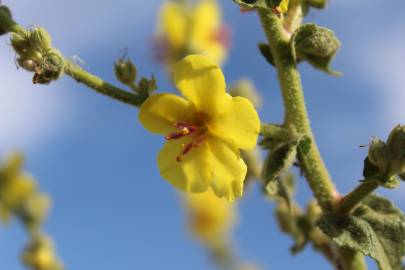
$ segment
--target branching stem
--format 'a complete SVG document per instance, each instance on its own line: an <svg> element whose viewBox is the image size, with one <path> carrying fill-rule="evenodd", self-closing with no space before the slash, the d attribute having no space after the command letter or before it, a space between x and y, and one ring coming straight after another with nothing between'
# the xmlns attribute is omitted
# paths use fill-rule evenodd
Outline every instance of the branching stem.
<svg viewBox="0 0 405 270"><path fill-rule="evenodd" d="M310 151L306 154L299 152L299 159L303 170L311 188L315 196L323 210L330 211L333 209L337 194L335 187L323 162L313 136L306 108L300 76L298 71L290 49L289 39L284 30L281 19L274 14L270 10L260 9L259 14L263 27L267 36L277 69L283 97L285 109L285 125L288 127L294 127L298 132L307 136L312 140Z"/></svg>

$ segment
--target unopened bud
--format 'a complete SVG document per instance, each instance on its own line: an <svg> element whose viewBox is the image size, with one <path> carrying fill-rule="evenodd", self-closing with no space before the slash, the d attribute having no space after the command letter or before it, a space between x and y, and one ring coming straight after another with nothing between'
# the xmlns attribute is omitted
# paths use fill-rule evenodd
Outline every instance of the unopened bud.
<svg viewBox="0 0 405 270"><path fill-rule="evenodd" d="M377 138L374 138L370 144L368 155L368 157L371 163L377 167L378 167L380 174L384 175L386 172L386 170L390 161L390 151L387 145L381 140Z"/></svg>
<svg viewBox="0 0 405 270"><path fill-rule="evenodd" d="M118 80L122 83L126 85L130 85L135 83L137 76L137 71L136 67L132 62L130 59L119 59L115 64L115 74Z"/></svg>
<svg viewBox="0 0 405 270"><path fill-rule="evenodd" d="M51 43L51 38L49 34L44 28L40 27L38 27L30 31L29 40L30 49L38 51L45 51L51 48L52 44Z"/></svg>
<svg viewBox="0 0 405 270"><path fill-rule="evenodd" d="M340 75L339 73L331 70L330 65L341 44L332 30L313 24L304 24L295 31L291 39L291 43L293 54L296 59L304 59L316 68L324 71L332 75Z"/></svg>
<svg viewBox="0 0 405 270"><path fill-rule="evenodd" d="M40 270L48 270L61 269L60 264L54 253L53 245L51 240L44 236L40 236L33 240L24 250L22 255L22 259L25 265L31 269Z"/></svg>
<svg viewBox="0 0 405 270"><path fill-rule="evenodd" d="M404 126L398 125L390 134L387 141L387 144L392 154L389 170L391 175L396 175L405 173L405 124Z"/></svg>
<svg viewBox="0 0 405 270"><path fill-rule="evenodd" d="M64 62L62 54L56 49L51 48L44 55L41 63L38 70L36 70L36 73L33 79L33 83L47 84L54 80L57 80L63 72Z"/></svg>
<svg viewBox="0 0 405 270"><path fill-rule="evenodd" d="M26 58L21 57L17 59L17 61L18 65L24 69L31 72L35 72L37 67L37 65L34 60L30 59L26 59Z"/></svg>
<svg viewBox="0 0 405 270"><path fill-rule="evenodd" d="M23 55L28 53L30 49L29 38L29 32L22 34L13 33L11 36L11 45L16 53L19 55Z"/></svg>
<svg viewBox="0 0 405 270"><path fill-rule="evenodd" d="M33 193L25 199L19 210L20 213L23 218L25 223L29 225L33 225L33 226L42 224L45 220L48 213L50 207L51 201L48 195L41 193Z"/></svg>

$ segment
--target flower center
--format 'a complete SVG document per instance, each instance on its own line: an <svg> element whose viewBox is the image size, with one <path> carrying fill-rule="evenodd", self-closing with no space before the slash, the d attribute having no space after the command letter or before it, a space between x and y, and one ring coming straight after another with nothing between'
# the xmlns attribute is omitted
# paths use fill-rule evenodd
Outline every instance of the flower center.
<svg viewBox="0 0 405 270"><path fill-rule="evenodd" d="M178 122L173 125L180 131L173 132L164 137L167 140L173 140L185 137L191 137L190 141L186 143L182 144L182 149L176 159L177 162L181 162L182 158L187 154L193 149L201 145L204 141L206 132L206 128L204 124L191 124L182 122Z"/></svg>

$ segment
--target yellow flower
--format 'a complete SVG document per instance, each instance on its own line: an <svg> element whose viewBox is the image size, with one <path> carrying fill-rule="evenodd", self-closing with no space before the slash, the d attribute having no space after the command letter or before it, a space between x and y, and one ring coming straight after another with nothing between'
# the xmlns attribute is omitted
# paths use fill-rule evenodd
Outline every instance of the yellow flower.
<svg viewBox="0 0 405 270"><path fill-rule="evenodd" d="M156 94L148 98L140 108L139 118L144 127L154 133L166 135L167 142L159 154L158 163L161 175L178 189L191 193L205 192L211 186L217 196L233 200L243 194L243 181L246 174L246 166L240 156L239 149L249 150L255 147L260 128L260 120L252 104L248 99L240 97L232 97L225 92L226 87L224 77L220 68L213 63L206 57L199 55L190 55L175 65L173 71L173 81L184 98L171 94Z"/></svg>
<svg viewBox="0 0 405 270"><path fill-rule="evenodd" d="M280 9L281 13L286 13L288 10L289 0L282 0L278 7Z"/></svg>
<svg viewBox="0 0 405 270"><path fill-rule="evenodd" d="M197 238L206 243L210 244L214 244L218 241L223 241L229 234L236 218L235 205L222 198L218 198L210 189L206 192L198 194L191 194L186 197L186 204L188 216L188 222L190 230Z"/></svg>
<svg viewBox="0 0 405 270"><path fill-rule="evenodd" d="M222 25L221 18L221 10L215 0L200 0L197 4L191 7L183 3L171 1L163 5L160 14L160 21L158 39L158 44L161 46L157 48L160 54L159 58L162 58L167 61L176 61L186 54L191 52L205 55L219 65L223 62L226 56L229 45L229 31Z"/></svg>

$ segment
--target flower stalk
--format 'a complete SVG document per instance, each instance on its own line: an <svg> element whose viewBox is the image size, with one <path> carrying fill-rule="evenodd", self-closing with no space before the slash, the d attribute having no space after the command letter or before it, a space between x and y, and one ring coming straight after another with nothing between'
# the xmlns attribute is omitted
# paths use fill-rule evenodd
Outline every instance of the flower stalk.
<svg viewBox="0 0 405 270"><path fill-rule="evenodd" d="M348 213L356 207L364 198L370 194L376 189L380 186L379 185L378 181L374 181L368 180L364 182L363 182L352 191L344 197L341 200L341 201L337 207L337 211L336 212L343 215Z"/></svg>
<svg viewBox="0 0 405 270"><path fill-rule="evenodd" d="M307 180L321 208L326 212L334 210L338 195L334 185L323 161L314 139L309 120L306 108L300 76L293 56L291 51L289 37L283 27L282 20L270 10L266 9L259 9L258 11L261 22L269 43L274 59L281 87L285 110L285 127L295 128L296 131L309 137L312 141L309 151L305 154L298 148L298 158ZM368 268L364 262L364 257L359 253L348 250L344 252L339 252L343 266L345 270L363 270Z"/></svg>
<svg viewBox="0 0 405 270"><path fill-rule="evenodd" d="M309 137L312 142L309 151L305 154L300 151L298 153L299 160L306 177L313 192L323 210L327 211L331 211L334 207L337 195L335 187L324 164L314 140L306 108L300 76L290 48L289 38L285 32L281 19L275 14L271 10L259 9L258 12L272 52L276 66L281 87L285 108L285 123L286 127L293 128L298 132Z"/></svg>

